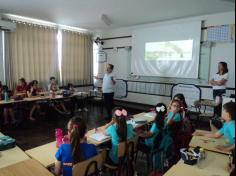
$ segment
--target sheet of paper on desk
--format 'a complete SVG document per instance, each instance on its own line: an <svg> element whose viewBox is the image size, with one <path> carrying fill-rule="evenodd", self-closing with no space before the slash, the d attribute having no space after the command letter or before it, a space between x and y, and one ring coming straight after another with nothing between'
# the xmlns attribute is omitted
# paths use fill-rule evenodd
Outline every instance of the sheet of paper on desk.
<svg viewBox="0 0 236 176"><path fill-rule="evenodd" d="M90 137L89 135L90 138L100 142L101 141L103 141L109 138L109 136L107 136L101 133L96 133L92 134Z"/></svg>
<svg viewBox="0 0 236 176"><path fill-rule="evenodd" d="M152 118L153 116L153 112L149 112L147 113L143 116L148 117Z"/></svg>

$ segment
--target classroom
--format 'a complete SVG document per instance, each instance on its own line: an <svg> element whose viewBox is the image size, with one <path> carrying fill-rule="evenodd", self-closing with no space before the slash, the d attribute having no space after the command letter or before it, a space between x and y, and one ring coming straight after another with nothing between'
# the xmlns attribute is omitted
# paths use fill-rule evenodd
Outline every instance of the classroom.
<svg viewBox="0 0 236 176"><path fill-rule="evenodd" d="M72 0L68 1L56 0L0 0L0 176L191 176L235 176L235 0L113 0Z"/></svg>

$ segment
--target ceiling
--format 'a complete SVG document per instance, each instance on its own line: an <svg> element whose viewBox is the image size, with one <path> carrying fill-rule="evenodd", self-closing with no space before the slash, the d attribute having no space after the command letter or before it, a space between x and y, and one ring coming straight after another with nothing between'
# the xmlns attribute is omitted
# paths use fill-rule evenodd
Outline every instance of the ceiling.
<svg viewBox="0 0 236 176"><path fill-rule="evenodd" d="M235 11L235 0L0 0L0 11L17 15L35 18L66 25L93 30L115 28L128 26L149 23L172 19L210 14L231 11ZM110 26L106 25L101 19L102 14L106 15L112 23Z"/></svg>

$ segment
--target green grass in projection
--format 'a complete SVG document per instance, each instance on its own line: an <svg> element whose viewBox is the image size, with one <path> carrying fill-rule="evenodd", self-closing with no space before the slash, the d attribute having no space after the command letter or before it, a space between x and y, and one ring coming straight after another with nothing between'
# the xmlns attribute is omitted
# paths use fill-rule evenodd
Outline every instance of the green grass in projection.
<svg viewBox="0 0 236 176"><path fill-rule="evenodd" d="M178 41L174 41L158 42L150 42L145 44L145 60L148 61L185 61L190 60L192 59L193 41L194 40L182 40Z"/></svg>

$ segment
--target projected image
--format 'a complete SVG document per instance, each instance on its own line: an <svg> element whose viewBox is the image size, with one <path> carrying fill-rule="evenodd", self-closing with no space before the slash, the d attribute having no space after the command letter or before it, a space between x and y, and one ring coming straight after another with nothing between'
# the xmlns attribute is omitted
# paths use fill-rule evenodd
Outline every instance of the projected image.
<svg viewBox="0 0 236 176"><path fill-rule="evenodd" d="M194 40L180 40L178 41L174 41L158 42L154 42L146 43L145 46L145 60L148 61L154 61L152 60L159 61L167 60L172 61L170 60L177 61L175 60L182 61L190 60L192 59L193 41Z"/></svg>

